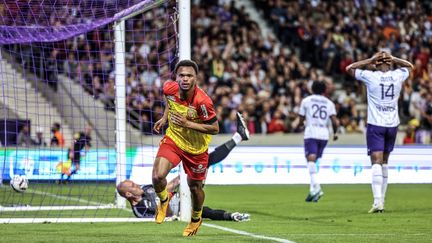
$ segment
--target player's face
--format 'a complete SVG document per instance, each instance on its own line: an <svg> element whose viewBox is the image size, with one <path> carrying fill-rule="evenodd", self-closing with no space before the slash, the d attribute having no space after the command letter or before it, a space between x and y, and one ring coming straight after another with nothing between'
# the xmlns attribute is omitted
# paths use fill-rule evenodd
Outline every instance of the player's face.
<svg viewBox="0 0 432 243"><path fill-rule="evenodd" d="M194 68L189 66L182 66L178 68L177 73L177 81L181 90L185 91L189 91L191 89L195 87L196 81L196 74Z"/></svg>
<svg viewBox="0 0 432 243"><path fill-rule="evenodd" d="M130 182L127 186L128 186L127 193L125 193L125 197L129 199L130 198L138 197L142 195L143 192L140 186L134 183Z"/></svg>

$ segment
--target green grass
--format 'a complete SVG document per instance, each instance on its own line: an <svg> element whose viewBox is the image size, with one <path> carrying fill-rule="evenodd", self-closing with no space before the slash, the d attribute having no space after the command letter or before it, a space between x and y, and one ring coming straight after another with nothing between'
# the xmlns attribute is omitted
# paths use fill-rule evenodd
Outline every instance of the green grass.
<svg viewBox="0 0 432 243"><path fill-rule="evenodd" d="M211 207L251 213L251 221L241 223L221 221L205 221L205 223L247 232L252 234L300 242L432 242L432 184L390 184L386 201L386 211L382 214L367 214L372 202L370 185L324 185L325 196L317 203L304 203L308 189L307 185L260 185L238 186L206 186L206 205ZM161 225L153 223L92 223L38 224L0 224L0 242L184 242L188 241L199 242L272 242L270 241L232 233L203 225L197 236L191 239L184 239L181 234L186 222L167 222ZM54 187L46 184L32 185L33 190L49 190L53 194L71 195L93 201L100 200L106 203L112 202L114 186L108 184L96 186L80 184ZM65 213L53 212L25 213L26 217L83 217L130 217L132 213L121 210L91 210L87 211L69 211ZM43 204L48 202L62 203L60 199L54 199L28 193L21 194L9 192L9 189L0 188L0 204L16 202L12 196L18 195L15 200L38 202ZM9 217L16 214L0 212L0 217ZM94 196L90 197L92 191Z"/></svg>

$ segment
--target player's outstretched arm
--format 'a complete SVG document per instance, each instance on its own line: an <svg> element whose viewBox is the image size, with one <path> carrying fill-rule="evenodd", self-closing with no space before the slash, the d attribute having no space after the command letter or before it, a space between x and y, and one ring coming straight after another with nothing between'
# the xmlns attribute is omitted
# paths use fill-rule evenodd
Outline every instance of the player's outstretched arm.
<svg viewBox="0 0 432 243"><path fill-rule="evenodd" d="M346 72L352 76L355 77L355 70L359 68L362 68L368 65L373 64L374 64L379 60L383 58L383 53L385 52L379 52L375 54L370 58L355 62L346 67Z"/></svg>
<svg viewBox="0 0 432 243"><path fill-rule="evenodd" d="M164 127L167 121L169 109L166 101L166 97L164 95L164 103L166 104L165 107L163 117L157 121L154 125L153 130L158 133L160 133L162 128Z"/></svg>
<svg viewBox="0 0 432 243"><path fill-rule="evenodd" d="M411 69L411 70L414 69L413 63L412 65L410 62L403 59L392 56L390 56L391 60L393 63L402 67L405 67Z"/></svg>
<svg viewBox="0 0 432 243"><path fill-rule="evenodd" d="M412 78L413 76L413 71L414 67L413 64L406 60L392 56L392 55L389 56L390 60L396 65L401 66L399 67L404 67L408 68L409 74L409 78Z"/></svg>
<svg viewBox="0 0 432 243"><path fill-rule="evenodd" d="M297 125L293 128L297 129L299 128L302 129L304 128L305 116L299 115L298 115L297 121L298 121Z"/></svg>

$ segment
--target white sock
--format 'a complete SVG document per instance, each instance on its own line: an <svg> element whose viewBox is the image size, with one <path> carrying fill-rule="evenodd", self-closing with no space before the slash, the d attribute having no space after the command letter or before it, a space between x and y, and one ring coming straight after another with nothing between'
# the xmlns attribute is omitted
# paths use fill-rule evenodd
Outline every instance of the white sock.
<svg viewBox="0 0 432 243"><path fill-rule="evenodd" d="M237 131L233 136L232 138L236 144L238 144L242 141L242 137L241 136Z"/></svg>
<svg viewBox="0 0 432 243"><path fill-rule="evenodd" d="M317 170L315 162L309 161L308 162L308 167L310 175L311 180L310 185L310 192L314 193L320 190L320 185L318 181Z"/></svg>
<svg viewBox="0 0 432 243"><path fill-rule="evenodd" d="M386 192L388 183L388 166L387 164L383 164L382 167L382 174L383 178L382 189L382 203L384 203L385 199Z"/></svg>
<svg viewBox="0 0 432 243"><path fill-rule="evenodd" d="M372 188L374 200L374 204L376 204L381 203L382 195L383 175L382 170L382 166L379 164L374 164L371 169L372 171Z"/></svg>

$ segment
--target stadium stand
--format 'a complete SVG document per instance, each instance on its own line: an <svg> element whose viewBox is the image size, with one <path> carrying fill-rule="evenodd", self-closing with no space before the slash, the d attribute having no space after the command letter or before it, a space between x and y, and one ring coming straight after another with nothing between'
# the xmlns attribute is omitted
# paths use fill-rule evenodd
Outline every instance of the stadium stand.
<svg viewBox="0 0 432 243"><path fill-rule="evenodd" d="M344 88L351 91L353 97L357 95L364 97L364 91L358 83L349 78L344 71L345 67L354 61L360 60L372 55L376 50L383 50L408 60L415 64L414 78L406 82L400 102L402 123L409 125L410 129L418 130L420 134L430 134L432 109L430 99L427 94L432 92L432 66L430 58L432 35L431 13L432 5L429 1L334 1L330 2L322 1L309 1L255 0L255 6L262 11L262 15L269 20L276 34L283 44L296 50L303 61L311 63L312 67L319 68L334 78L336 82L342 82ZM345 124L347 119L344 114L337 114ZM424 139L421 135L415 140L421 144Z"/></svg>
<svg viewBox="0 0 432 243"><path fill-rule="evenodd" d="M37 128L42 129L43 137L47 138L51 138L51 125L55 122L62 122L62 132L69 143L72 138L72 131L68 124L64 123L61 114L55 109L51 109L51 104L38 92L28 92L24 94L20 92L25 92L26 88L34 85L28 82L27 82L23 76L8 63L4 60L0 60L0 69L2 73L1 77L6 80L7 85L3 86L4 97L1 102L1 106L5 108L6 113L1 116L12 120L25 119L31 121L31 126L35 129L28 128L36 133ZM4 143L6 144L13 145L14 141L11 143ZM45 116L41 116L42 113Z"/></svg>
<svg viewBox="0 0 432 243"><path fill-rule="evenodd" d="M247 120L251 133L266 134L274 132L274 123L282 123L276 131L284 133L296 133L295 116L302 98L309 94L311 83L315 80L327 81L332 98L335 102L342 126L341 133L363 133L366 117L365 90L360 84L344 74L344 68L354 61L371 55L376 49L389 51L394 55L406 58L416 64L414 79L406 83L400 103L402 123L413 130L426 131L418 134L430 134L432 108L428 94L432 92L432 65L430 61L430 43L432 39L431 6L427 2L413 1L389 1L387 5L377 1L330 2L316 1L269 1L255 0L255 7L272 26L275 35L261 36L262 31L257 23L251 19L244 6L236 7L234 1L202 1L192 6L192 23L193 57L201 66L201 87L206 90L215 102L222 133L230 133L234 130L232 115L239 110ZM156 60L154 51L158 43L151 43L149 35L134 35L140 28L152 29L159 25L158 21L144 21L136 18L128 23L128 27L134 29L126 35L142 45L128 45L128 80L127 97L129 122L145 134L150 134L152 124L160 117L162 110L160 91L161 83L169 77L169 64L160 69L161 63L169 63L174 53L170 52L161 60ZM49 80L56 80L49 77L60 72L80 83L94 98L103 101L107 110L112 110L114 86L113 81L113 44L108 41L113 34L106 28L103 33L94 30L85 38L74 39L55 49L42 48L44 56L50 56L54 60L66 60L61 63L48 63L44 76ZM174 34L172 29L166 32L167 37ZM174 39L168 45L176 46ZM103 53L97 57L94 53Z"/></svg>

